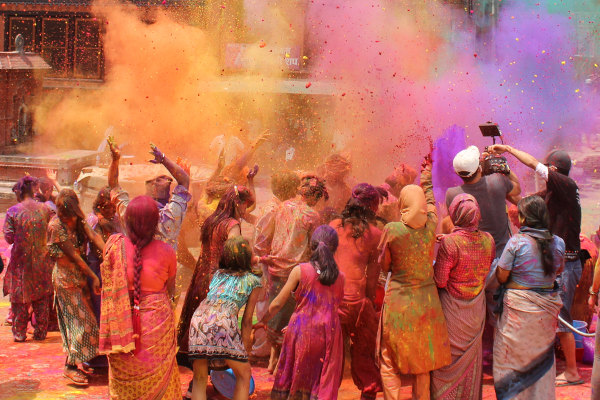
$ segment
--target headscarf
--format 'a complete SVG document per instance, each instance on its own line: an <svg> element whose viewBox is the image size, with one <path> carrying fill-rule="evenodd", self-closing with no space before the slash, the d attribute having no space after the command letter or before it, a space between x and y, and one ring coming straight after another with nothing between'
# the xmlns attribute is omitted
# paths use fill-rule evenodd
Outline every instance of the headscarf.
<svg viewBox="0 0 600 400"><path fill-rule="evenodd" d="M470 194L463 193L456 196L453 200L449 208L449 213L452 221L455 226L455 230L462 230L472 232L478 229L481 218L481 214L477 200Z"/></svg>
<svg viewBox="0 0 600 400"><path fill-rule="evenodd" d="M423 189L417 185L412 184L404 187L401 192L399 200L401 217L401 221L406 225L414 229L421 229L426 225L427 219L427 207L426 198Z"/></svg>

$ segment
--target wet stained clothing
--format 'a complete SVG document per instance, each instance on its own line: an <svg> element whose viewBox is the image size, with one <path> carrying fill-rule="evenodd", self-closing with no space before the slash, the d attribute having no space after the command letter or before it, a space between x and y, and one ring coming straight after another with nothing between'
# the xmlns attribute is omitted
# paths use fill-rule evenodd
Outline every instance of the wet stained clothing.
<svg viewBox="0 0 600 400"><path fill-rule="evenodd" d="M52 301L52 295L49 295L28 303L11 303L11 308L13 315L12 330L14 338L18 340L25 340L26 338L27 326L31 318L29 312L29 308L31 305L35 319L35 323L32 323L34 330L34 334L33 336L35 340L41 340L45 339L47 333Z"/></svg>
<svg viewBox="0 0 600 400"><path fill-rule="evenodd" d="M189 334L189 351L188 356L192 359L209 359L211 368L216 369L226 368L226 359L245 362L249 359L242 341L242 335L238 320L239 311L246 303L253 290L261 286L260 278L250 273L239 274L218 270L214 275L210 285L210 289L205 300L197 308L192 318Z"/></svg>
<svg viewBox="0 0 600 400"><path fill-rule="evenodd" d="M438 288L444 288L455 298L466 300L474 298L483 290L486 277L495 256L495 248L493 239L489 233L480 231L471 232L464 230L459 230L443 237L440 244L434 269L434 278Z"/></svg>
<svg viewBox="0 0 600 400"><path fill-rule="evenodd" d="M505 246L511 235L506 203L506 197L513 189L513 184L507 176L499 173L481 177L479 181L473 184L466 184L448 189L446 193L446 205L448 210L455 196L462 193L466 193L471 195L477 199L481 212L481 218L479 229L492 235L496 248L496 257L500 257Z"/></svg>
<svg viewBox="0 0 600 400"><path fill-rule="evenodd" d="M287 279L293 267L300 263L308 261L310 252L309 247L309 240L313 232L320 223L320 218L319 214L299 198L290 200L286 200L278 210L275 217L275 224L271 246L269 268L269 275L282 277Z"/></svg>
<svg viewBox="0 0 600 400"><path fill-rule="evenodd" d="M375 358L378 318L373 302L380 271L380 266L378 262L378 245L381 238L381 231L373 225L368 226L361 237L357 238L352 237L353 229L351 222L341 226L341 218L331 222L330 226L334 228L338 234L339 244L335 254L335 259L340 271L344 273L344 298L339 310L339 314L344 338L350 345L351 363L351 372L354 383L361 391L364 398L370 397L375 398L377 392L382 390L380 374Z"/></svg>
<svg viewBox="0 0 600 400"><path fill-rule="evenodd" d="M180 352L186 353L188 348L189 331L191 320L196 310L200 304L206 297L209 291L211 282L214 274L218 268L218 263L230 231L236 226L240 226L240 222L234 218L227 218L219 223L213 230L210 243L202 246L202 253L199 258L196 265L189 289L186 294L180 318L178 329L178 344L180 347Z"/></svg>
<svg viewBox="0 0 600 400"><path fill-rule="evenodd" d="M329 287L318 282L318 275L314 267L309 263L301 264L301 279L295 292L296 308L290 320L284 339L271 396L272 399L324 399L333 400L337 399L343 368L343 343L341 326L337 311L343 299L344 276L341 272L336 281Z"/></svg>
<svg viewBox="0 0 600 400"><path fill-rule="evenodd" d="M396 374L423 374L450 364L451 356L446 324L434 279L433 263L437 221L437 214L431 211L426 214L423 227L413 228L403 222L391 223L385 226L380 246L382 256L388 250L391 257L390 268L391 274L385 295L380 325L378 353L382 364L382 378L384 386L399 387L400 377ZM422 202L415 198L405 202L403 214L410 218L405 222L413 225L421 221L423 215L405 204L414 205ZM427 203L430 207L435 205L431 183L431 173L423 170L421 177ZM384 376L383 369L394 372Z"/></svg>
<svg viewBox="0 0 600 400"><path fill-rule="evenodd" d="M177 241L186 212L188 203L191 199L191 195L187 189L181 185L177 185L172 193L168 203L162 207L159 207L159 221L156 234L154 238L165 242L177 250ZM128 193L118 186L111 191L111 199L116 205L118 214L123 223L126 209L130 201Z"/></svg>
<svg viewBox="0 0 600 400"><path fill-rule="evenodd" d="M67 356L67 365L73 365L89 361L98 354L98 345L99 335L97 319L92 307L91 298L86 276L79 266L66 255L60 248L59 243L70 242L81 257L85 260L85 255L87 244L83 237L70 229L55 215L48 225L48 250L55 263L52 278L55 294L58 321L63 343L63 348Z"/></svg>
<svg viewBox="0 0 600 400"><path fill-rule="evenodd" d="M3 231L6 242L12 243L11 258L4 279L4 295L10 295L10 302L28 304L52 294L52 261L49 257L46 245L48 223L51 216L51 211L45 204L37 202L31 199L27 199L11 207L7 211Z"/></svg>

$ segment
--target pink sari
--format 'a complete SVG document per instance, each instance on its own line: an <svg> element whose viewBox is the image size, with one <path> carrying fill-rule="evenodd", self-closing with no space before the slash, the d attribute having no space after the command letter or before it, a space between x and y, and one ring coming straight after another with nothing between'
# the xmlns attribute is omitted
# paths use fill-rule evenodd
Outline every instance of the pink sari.
<svg viewBox="0 0 600 400"><path fill-rule="evenodd" d="M101 266L103 281L102 306L100 326L100 351L108 355L109 367L109 386L110 398L122 400L128 399L145 400L161 399L170 400L180 399L182 395L176 358L175 322L171 303L166 292L141 292L139 313L141 330L138 347L135 342L132 315L132 310L128 288L125 237L121 235L112 235L105 246L104 261Z"/></svg>

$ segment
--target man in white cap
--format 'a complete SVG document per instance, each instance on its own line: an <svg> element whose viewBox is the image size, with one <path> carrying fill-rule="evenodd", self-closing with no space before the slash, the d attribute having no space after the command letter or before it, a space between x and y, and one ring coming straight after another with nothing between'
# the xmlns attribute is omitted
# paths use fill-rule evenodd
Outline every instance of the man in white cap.
<svg viewBox="0 0 600 400"><path fill-rule="evenodd" d="M485 176L482 175L482 169L480 165L480 153L476 146L471 146L456 155L453 161L454 170L462 179L464 183L460 186L449 188L446 193L446 206L448 207L458 194L465 193L472 195L476 198L480 206L481 216L480 229L491 234L494 239L496 247L496 258L500 257L511 234L506 204L506 200L516 205L520 199L521 187L518 179L512 171L508 176L500 173L496 173Z"/></svg>

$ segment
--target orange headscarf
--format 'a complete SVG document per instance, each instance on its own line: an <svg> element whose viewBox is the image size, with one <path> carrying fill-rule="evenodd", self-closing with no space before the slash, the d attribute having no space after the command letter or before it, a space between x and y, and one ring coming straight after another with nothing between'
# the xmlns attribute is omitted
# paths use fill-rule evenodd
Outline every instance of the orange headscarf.
<svg viewBox="0 0 600 400"><path fill-rule="evenodd" d="M421 229L426 225L427 219L427 204L425 194L422 188L417 185L412 184L404 187L400 194L399 200L401 217L401 221L406 225L414 229Z"/></svg>

